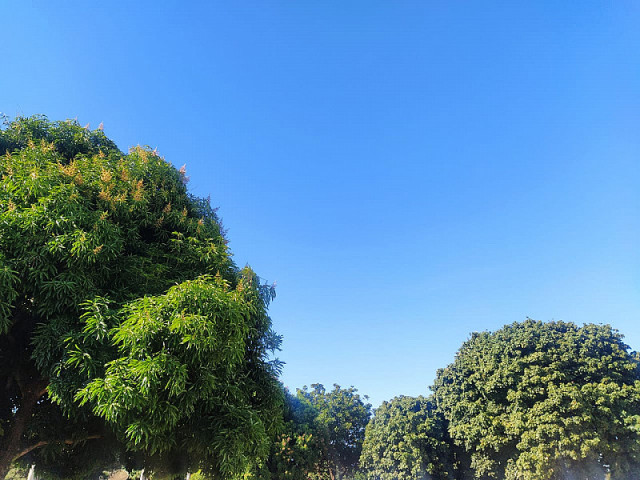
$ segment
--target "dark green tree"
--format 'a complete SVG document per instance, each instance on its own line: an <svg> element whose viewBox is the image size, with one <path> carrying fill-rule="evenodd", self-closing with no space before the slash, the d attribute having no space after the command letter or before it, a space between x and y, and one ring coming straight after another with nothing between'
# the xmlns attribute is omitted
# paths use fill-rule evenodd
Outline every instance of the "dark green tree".
<svg viewBox="0 0 640 480"><path fill-rule="evenodd" d="M317 436L321 438L322 452L321 459L315 474L317 478L343 479L351 477L357 470L364 439L365 429L371 415L371 405L366 403L367 397L361 397L354 387L344 389L334 384L334 389L328 392L322 384L313 384L309 390L306 386L297 392L297 397L316 411L317 415L314 421L314 427Z"/></svg>
<svg viewBox="0 0 640 480"><path fill-rule="evenodd" d="M273 333L266 308L275 293L248 268L240 270L232 262L218 218L208 202L188 194L185 175L149 149L137 147L124 155L102 132L83 129L75 122L50 122L44 117L18 118L0 131L0 258L0 478L4 478L12 462L37 454L41 471L54 449L72 465L91 442L119 445L148 459L177 458L175 468L203 469L208 475L233 478L251 469L264 458L281 412L282 394L276 378L280 362L268 360L270 353L279 347L280 338ZM73 472L59 473L69 479Z"/></svg>
<svg viewBox="0 0 640 480"><path fill-rule="evenodd" d="M453 468L451 443L446 430L446 422L436 408L432 398L400 396L382 404L375 412L366 429L360 464L368 479L375 480L421 480L427 478L441 480L453 478Z"/></svg>
<svg viewBox="0 0 640 480"><path fill-rule="evenodd" d="M495 332L474 333L462 346L452 364L439 371L433 388L438 407L448 422L448 430L455 444L468 454L461 465L470 469L472 478L489 478L513 480L557 480L566 478L603 479L607 474L612 479L640 479L640 380L638 359L623 342L620 334L609 326L589 324L579 327L572 323L558 322L546 323L528 320L507 326Z"/></svg>
<svg viewBox="0 0 640 480"><path fill-rule="evenodd" d="M324 435L319 431L316 419L319 412L307 402L302 401L285 390L284 422L281 429L272 445L268 463L267 462L268 475L262 475L261 479L268 477L279 480L306 480L310 477L318 474L326 447Z"/></svg>

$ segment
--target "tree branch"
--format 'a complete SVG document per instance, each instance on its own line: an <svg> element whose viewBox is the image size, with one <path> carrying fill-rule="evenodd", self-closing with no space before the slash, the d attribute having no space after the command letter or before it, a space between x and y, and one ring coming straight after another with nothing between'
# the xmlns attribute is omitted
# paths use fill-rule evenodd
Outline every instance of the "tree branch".
<svg viewBox="0 0 640 480"><path fill-rule="evenodd" d="M74 446L79 443L87 440L96 439L102 438L102 435L89 435L89 436L76 440L68 439L60 441L40 441L24 449L19 452L13 457L12 462L13 462L30 452L36 449L51 443L55 443L60 442L65 444Z"/></svg>
<svg viewBox="0 0 640 480"><path fill-rule="evenodd" d="M40 441L35 444L28 447L19 452L13 457L11 461L13 462L25 455L33 450L48 444L50 442L46 441Z"/></svg>

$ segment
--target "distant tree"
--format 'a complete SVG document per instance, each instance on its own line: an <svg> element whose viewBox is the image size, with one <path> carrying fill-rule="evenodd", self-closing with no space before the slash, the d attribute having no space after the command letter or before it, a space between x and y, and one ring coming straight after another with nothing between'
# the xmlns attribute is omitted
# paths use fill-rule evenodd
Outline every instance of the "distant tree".
<svg viewBox="0 0 640 480"><path fill-rule="evenodd" d="M315 477L320 478L341 479L351 477L357 470L364 439L365 429L371 414L371 405L366 403L367 397L361 397L354 387L344 389L334 383L334 389L328 392L322 384L312 384L310 391L306 386L297 392L297 398L313 408L317 413L314 423L314 428L317 436L321 437L323 447L322 454Z"/></svg>
<svg viewBox="0 0 640 480"><path fill-rule="evenodd" d="M515 480L603 479L606 474L612 479L640 479L640 381L638 359L622 341L622 335L607 325L587 325L579 327L571 323L557 322L545 323L528 320L507 326L493 333L475 333L463 344L452 364L439 371L433 388L438 407L448 422L448 430L454 442L468 453L461 466L470 468L473 478L489 478Z"/></svg>
<svg viewBox="0 0 640 480"><path fill-rule="evenodd" d="M272 445L269 459L267 463L268 475L275 480L305 480L318 473L326 446L323 434L319 431L317 421L318 411L307 402L302 401L285 390L285 398L284 421L280 431ZM266 478L267 474L263 474L261 478Z"/></svg>
<svg viewBox="0 0 640 480"><path fill-rule="evenodd" d="M436 409L435 404L431 398L401 396L383 404L375 410L373 417L367 426L360 461L361 466L369 480L422 480L426 478L441 480L453 478L452 450L446 429L446 421Z"/></svg>
<svg viewBox="0 0 640 480"><path fill-rule="evenodd" d="M44 117L19 118L0 129L0 247L0 478L4 478L13 461L36 458L41 472L49 466L64 478L71 478L95 458L96 449L106 456L107 444L138 452L146 459L176 459L175 469L201 469L210 475L232 478L243 474L266 457L270 439L281 416L282 393L276 378L280 363L268 360L270 353L279 346L280 338L273 333L266 308L275 293L248 268L238 269L232 261L217 216L206 201L188 194L185 175L148 149L137 147L125 155L100 130L90 131L73 122L50 122Z"/></svg>

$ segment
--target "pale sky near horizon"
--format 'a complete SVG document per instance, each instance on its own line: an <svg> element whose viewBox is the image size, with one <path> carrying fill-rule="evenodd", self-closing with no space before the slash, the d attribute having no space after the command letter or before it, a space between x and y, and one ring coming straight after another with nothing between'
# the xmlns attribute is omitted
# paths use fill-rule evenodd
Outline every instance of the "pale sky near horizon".
<svg viewBox="0 0 640 480"><path fill-rule="evenodd" d="M640 3L631 1L601 2L310 1L178 2L0 0L0 111L9 116L43 114L54 120L73 118L94 128L103 121L105 133L125 151L134 144L151 145L177 167L186 164L192 191L218 206L238 265L250 264L262 278L277 282L277 297L270 309L275 329L285 338L279 357L287 363L281 380L292 389L313 383L355 385L374 405L398 395L426 395L438 369L448 364L471 331L490 330L527 318L610 324L621 331L633 350L640 350L640 135Z"/></svg>

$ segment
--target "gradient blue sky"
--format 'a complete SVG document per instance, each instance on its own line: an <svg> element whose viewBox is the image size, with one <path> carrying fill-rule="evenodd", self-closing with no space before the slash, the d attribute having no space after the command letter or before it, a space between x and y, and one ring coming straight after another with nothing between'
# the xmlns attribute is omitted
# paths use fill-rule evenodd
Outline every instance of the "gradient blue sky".
<svg viewBox="0 0 640 480"><path fill-rule="evenodd" d="M207 2L6 0L0 3L0 110L11 117L41 113L53 120L77 117L81 124L104 124L105 132L124 150L135 144L151 145L178 167L186 162L191 190L218 205L238 265L248 263L264 278L278 283L278 297L270 309L276 330L283 335L284 383L292 389L316 382L358 387L375 405L394 396L426 394L438 368L446 366L471 331L492 330L524 318L609 323L621 331L633 349L640 349L640 3L624 2L288 1Z"/></svg>

